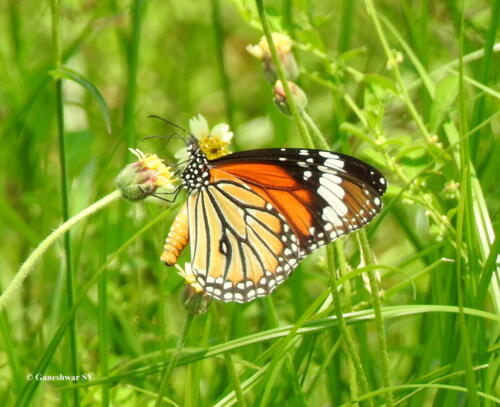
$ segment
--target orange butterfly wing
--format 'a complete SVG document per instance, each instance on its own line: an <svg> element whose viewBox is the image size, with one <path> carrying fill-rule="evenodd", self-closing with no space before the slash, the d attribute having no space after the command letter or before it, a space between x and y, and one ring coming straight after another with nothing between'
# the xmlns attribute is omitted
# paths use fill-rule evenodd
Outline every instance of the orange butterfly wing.
<svg viewBox="0 0 500 407"><path fill-rule="evenodd" d="M191 250L191 267L197 282L207 294L222 301L246 302L267 295L286 279L296 266L300 258L298 239L287 223L284 217L265 199L236 177L211 169L214 179L208 186L190 194L188 198L188 219Z"/></svg>
<svg viewBox="0 0 500 407"><path fill-rule="evenodd" d="M305 163L301 165L294 161L288 163L275 158L275 162L254 162L243 159L235 162L222 161L211 170L211 180L215 182L226 174L233 176L249 185L253 190L274 206L284 217L299 238L301 245L301 257L319 247L366 224L379 212L381 205L379 197L382 194L371 185L333 166L333 162L327 163L327 158L321 164ZM368 172L372 169L365 164Z"/></svg>

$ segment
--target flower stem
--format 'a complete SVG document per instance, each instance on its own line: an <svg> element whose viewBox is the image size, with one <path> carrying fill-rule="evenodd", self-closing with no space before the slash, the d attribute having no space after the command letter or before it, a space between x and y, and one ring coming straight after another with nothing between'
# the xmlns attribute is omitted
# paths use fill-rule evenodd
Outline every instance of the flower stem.
<svg viewBox="0 0 500 407"><path fill-rule="evenodd" d="M342 308L338 291L336 272L335 268L333 247L329 244L327 247L328 262L330 274L330 284L336 317L338 322L338 326L342 335L343 339L357 375L357 378L361 386L363 393L369 393L369 387L366 375L364 371L362 363L351 333L350 327L348 327L342 313ZM343 249L342 245L336 245L337 252L343 254ZM341 267L346 268L345 260L339 264ZM353 386L358 394L356 383L352 383ZM373 406L373 400L369 399L370 406Z"/></svg>
<svg viewBox="0 0 500 407"><path fill-rule="evenodd" d="M85 209L62 224L42 241L21 266L15 277L1 295L0 298L0 312L3 310L14 294L18 292L23 282L33 269L38 261L52 244L74 226L82 220L98 211L111 203L121 197L120 191L116 190L101 199Z"/></svg>
<svg viewBox="0 0 500 407"><path fill-rule="evenodd" d="M295 119L297 126L306 146L309 148L314 148L314 143L308 130L303 121L298 109L294 98L292 95L286 76L285 71L274 44L271 31L264 11L263 0L256 0L256 4L263 31L267 41L272 56L273 62L277 70L278 76L283 86L290 111Z"/></svg>
<svg viewBox="0 0 500 407"><path fill-rule="evenodd" d="M246 403L240 381L236 371L233 359L231 354L228 350L228 352L224 352L224 358L228 372L232 382L238 403L238 406L245 407Z"/></svg>
<svg viewBox="0 0 500 407"><path fill-rule="evenodd" d="M375 320L377 331L377 336L380 353L382 373L382 382L384 387L387 388L391 387L389 372L387 341L385 327L381 307L381 303L379 294L380 290L377 278L373 269L368 269L367 273L369 280L373 304ZM372 265L374 262L365 229L361 229L358 233L359 241L364 261L366 265ZM388 390L385 394L386 407L394 407L394 400L392 392Z"/></svg>
<svg viewBox="0 0 500 407"><path fill-rule="evenodd" d="M223 353L224 358L226 365L227 370L233 386L237 401L237 405L240 407L245 407L246 403L240 380L239 379L232 356L231 351L228 351ZM226 337L224 334L224 329L219 318L217 325L221 339L227 341L231 340L230 334ZM221 306L217 308L217 313L222 315L223 311ZM226 330L229 332L232 330L228 329Z"/></svg>
<svg viewBox="0 0 500 407"><path fill-rule="evenodd" d="M404 83L397 63L394 65L392 70L400 92L409 112L413 118L416 124L425 139L429 144L430 135L424 122L420 115L419 115L415 106L408 92L407 87ZM382 47L387 58L389 61L393 56L389 44L381 26L375 6L372 0L365 0L368 13L371 17L375 26L375 30L380 40Z"/></svg>
<svg viewBox="0 0 500 407"><path fill-rule="evenodd" d="M219 78L223 89L225 102L226 114L226 118L229 125L232 130L235 131L233 104L229 78L228 77L225 64L224 51L224 33L220 13L219 0L211 0L212 18L214 33L214 39Z"/></svg>
<svg viewBox="0 0 500 407"><path fill-rule="evenodd" d="M195 314L187 312L186 317L181 335L177 341L176 348L173 353L171 357L168 365L164 372L162 377L157 399L154 407L161 407L163 398L165 394L168 387L170 377L174 367L176 365L181 352L184 346L189 329L192 321Z"/></svg>
<svg viewBox="0 0 500 407"><path fill-rule="evenodd" d="M313 120L305 110L302 113L302 117L311 130L312 132L314 144L317 148L328 150L330 148L329 147L324 137L319 129Z"/></svg>
<svg viewBox="0 0 500 407"><path fill-rule="evenodd" d="M55 79L56 111L58 140L60 168L61 168L61 186L62 214L63 222L67 222L69 215L68 180L66 160L64 110L64 105L62 83L62 79ZM75 293L74 278L74 273L72 265L71 244L71 238L69 230L64 233L64 246L66 277L66 289L67 305L69 309L73 306ZM54 64L56 68L60 68L61 64L61 59L59 41L60 0L51 0L51 18L52 40ZM69 327L69 350L70 368L72 373L75 377L79 374L76 326L73 319ZM72 391L73 405L78 407L80 404L79 400L78 389L75 387Z"/></svg>
<svg viewBox="0 0 500 407"><path fill-rule="evenodd" d="M130 8L131 30L127 46L127 86L125 103L123 117L123 124L126 142L127 147L135 144L134 140L135 136L135 128L134 123L136 112L138 67L142 22L146 4L146 0L133 0Z"/></svg>

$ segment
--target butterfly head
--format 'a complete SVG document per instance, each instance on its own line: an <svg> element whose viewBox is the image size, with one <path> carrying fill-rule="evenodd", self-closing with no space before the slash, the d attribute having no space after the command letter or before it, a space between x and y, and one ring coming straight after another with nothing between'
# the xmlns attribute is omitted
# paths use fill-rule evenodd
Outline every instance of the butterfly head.
<svg viewBox="0 0 500 407"><path fill-rule="evenodd" d="M196 139L193 137L187 147L189 158L189 163L182 173L181 177L182 179L182 187L189 192L200 189L209 185L210 174L209 169L208 160L205 154L201 149Z"/></svg>

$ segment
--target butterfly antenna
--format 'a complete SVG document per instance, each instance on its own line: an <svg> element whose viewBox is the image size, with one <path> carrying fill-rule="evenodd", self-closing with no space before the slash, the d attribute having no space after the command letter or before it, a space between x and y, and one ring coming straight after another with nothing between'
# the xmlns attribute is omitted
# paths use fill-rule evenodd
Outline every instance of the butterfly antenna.
<svg viewBox="0 0 500 407"><path fill-rule="evenodd" d="M187 130L175 123L167 119L161 117L157 115L149 115L148 118L153 118L158 119L180 130L188 136L191 142L194 138L195 139L194 135ZM189 143L183 137L183 139L187 146Z"/></svg>
<svg viewBox="0 0 500 407"><path fill-rule="evenodd" d="M173 138L183 139L185 138L175 133L172 134L167 136L163 135L152 135L141 138L141 141L144 141L149 139L158 138L168 138L169 140Z"/></svg>

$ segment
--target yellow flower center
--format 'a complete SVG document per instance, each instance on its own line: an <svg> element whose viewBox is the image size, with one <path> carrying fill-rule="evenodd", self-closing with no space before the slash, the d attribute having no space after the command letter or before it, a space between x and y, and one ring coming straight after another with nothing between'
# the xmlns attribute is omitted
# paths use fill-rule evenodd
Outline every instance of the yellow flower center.
<svg viewBox="0 0 500 407"><path fill-rule="evenodd" d="M201 149L210 160L229 154L230 152L227 147L229 143L222 140L218 137L215 137L210 135L206 135L199 138L198 142Z"/></svg>

